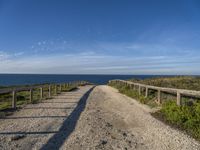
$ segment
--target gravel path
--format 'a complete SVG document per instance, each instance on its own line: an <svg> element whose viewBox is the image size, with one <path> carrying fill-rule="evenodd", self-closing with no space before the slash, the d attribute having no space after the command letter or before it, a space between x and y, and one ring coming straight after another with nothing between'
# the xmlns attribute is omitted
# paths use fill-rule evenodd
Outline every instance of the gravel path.
<svg viewBox="0 0 200 150"><path fill-rule="evenodd" d="M81 98L88 90L92 88L92 86L84 86L75 91L69 92L65 92L49 100L45 100L41 103L37 104L30 104L18 112L13 115L8 117L5 119L0 119L0 149L6 149L4 150L13 149L21 149L25 150L32 149L39 149L47 143L53 137L62 133L63 127L64 122L67 127L69 122L73 122L73 120L69 120L76 107L78 107ZM67 137L70 131L63 136ZM73 130L73 127L69 128ZM60 141L62 140L57 139ZM79 118L74 118L77 119Z"/></svg>
<svg viewBox="0 0 200 150"><path fill-rule="evenodd" d="M85 111L82 113L75 130L68 139L62 147L62 149L84 149L95 149L118 150L135 150L133 149L144 150L196 150L200 149L200 144L191 138L177 130L173 129L154 118L150 114L151 109L144 105L140 104L136 101L128 97L121 94L116 90L110 87L106 86L97 86L91 94L88 99L87 105Z"/></svg>
<svg viewBox="0 0 200 150"><path fill-rule="evenodd" d="M49 149L85 150L89 149L124 150L134 149L145 150L194 150L200 150L200 143L181 132L173 129L152 117L150 114L151 110L147 106L140 104L136 101L128 97L121 94L116 90L107 86L97 86L92 90L92 86L85 86L74 92L63 93L54 99L45 101L39 104L26 106L25 108L7 119L0 119L0 149L40 149L44 150Z"/></svg>

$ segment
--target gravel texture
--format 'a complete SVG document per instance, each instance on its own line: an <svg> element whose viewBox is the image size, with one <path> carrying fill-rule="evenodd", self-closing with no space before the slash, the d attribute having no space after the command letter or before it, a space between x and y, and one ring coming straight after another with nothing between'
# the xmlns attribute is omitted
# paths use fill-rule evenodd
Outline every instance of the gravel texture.
<svg viewBox="0 0 200 150"><path fill-rule="evenodd" d="M196 150L200 149L200 143L199 143L185 134L168 126L156 119L150 115L151 109L145 105L139 104L137 101L119 93L117 90L107 86L98 86L93 91L88 99L87 105L85 110L82 114L77 124L75 132L72 133L70 137L65 143L62 148L65 149L91 149L124 150L129 149L148 150Z"/></svg>
<svg viewBox="0 0 200 150"><path fill-rule="evenodd" d="M132 150L134 149L143 150L200 150L200 143L191 138L185 134L164 124L150 115L151 109L145 105L140 104L133 99L121 94L115 89L108 86L97 86L92 90L92 86L85 86L74 92L63 93L54 99L45 101L39 104L26 106L24 109L9 117L11 119L0 119L0 149L44 149L91 150L95 149L118 150Z"/></svg>
<svg viewBox="0 0 200 150"><path fill-rule="evenodd" d="M5 119L0 119L0 149L6 149L4 150L14 149L12 150L21 149L25 150L32 149L40 149L46 145L51 138L61 133L63 129L63 125L68 126L68 122L73 122L73 120L69 120L70 116L78 106L81 98L88 90L92 88L92 86L84 86L75 91L69 92L65 92L59 95L54 97L53 99L45 100L43 102L36 104L30 104L13 115L8 117Z"/></svg>

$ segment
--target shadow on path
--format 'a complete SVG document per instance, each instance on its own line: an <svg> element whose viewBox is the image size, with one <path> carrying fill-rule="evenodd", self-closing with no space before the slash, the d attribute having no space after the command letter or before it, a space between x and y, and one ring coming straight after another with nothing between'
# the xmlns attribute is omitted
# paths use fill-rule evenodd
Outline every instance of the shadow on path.
<svg viewBox="0 0 200 150"><path fill-rule="evenodd" d="M61 104L59 103L68 104L77 104L77 102L73 101L75 102L40 102L43 103L50 103L48 104L54 103Z"/></svg>
<svg viewBox="0 0 200 150"><path fill-rule="evenodd" d="M31 135L44 134L54 134L60 132L58 131L34 131L26 132L21 131L17 132L1 132L0 135Z"/></svg>
<svg viewBox="0 0 200 150"><path fill-rule="evenodd" d="M74 130L78 120L82 112L83 111L84 111L88 97L89 97L89 95L95 87L92 87L91 89L84 94L78 103L76 107L72 112L68 118L64 121L58 132L53 135L48 141L41 149L42 150L47 150L52 149L50 150L55 150L59 149Z"/></svg>
<svg viewBox="0 0 200 150"><path fill-rule="evenodd" d="M10 119L12 120L15 119L41 119L45 118L49 119L53 118L51 119L56 118L66 118L69 116L22 116L18 117L8 117L0 118L0 120L4 120L8 119L6 120Z"/></svg>
<svg viewBox="0 0 200 150"><path fill-rule="evenodd" d="M73 109L73 107L27 107L22 109L65 109L63 110L69 109Z"/></svg>

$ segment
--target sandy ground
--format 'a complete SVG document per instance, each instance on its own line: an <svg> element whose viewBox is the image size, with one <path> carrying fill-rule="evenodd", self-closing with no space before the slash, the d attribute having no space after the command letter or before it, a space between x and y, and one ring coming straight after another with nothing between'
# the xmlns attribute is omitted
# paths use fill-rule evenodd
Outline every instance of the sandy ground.
<svg viewBox="0 0 200 150"><path fill-rule="evenodd" d="M89 149L124 150L134 149L143 150L187 150L200 149L200 143L189 137L185 134L170 127L157 120L150 115L151 109L144 105L140 104L135 100L121 94L116 90L107 86L98 86L92 89L92 86L86 86L84 87L80 87L79 90L73 92L63 93L51 100L47 100L42 103L34 105L29 105L9 118L0 120L0 149L40 149L44 150L49 149L85 150Z"/></svg>
<svg viewBox="0 0 200 150"><path fill-rule="evenodd" d="M50 140L56 138L64 133L63 137L66 139L71 132L72 132L76 122L79 119L71 115L78 115L84 109L75 110L80 104L84 104L86 98L88 93L85 93L93 87L91 86L86 86L82 87L75 91L63 93L49 100L45 100L41 103L37 104L32 104L28 105L23 109L16 113L12 116L10 116L5 119L0 119L0 149L6 149L4 150L15 149L21 149L25 150L34 149L40 149L43 147L45 150L45 145L48 145L48 147L52 144L56 146L52 147L55 149L59 147L61 143L61 139L57 139L57 145L55 143L51 143Z"/></svg>

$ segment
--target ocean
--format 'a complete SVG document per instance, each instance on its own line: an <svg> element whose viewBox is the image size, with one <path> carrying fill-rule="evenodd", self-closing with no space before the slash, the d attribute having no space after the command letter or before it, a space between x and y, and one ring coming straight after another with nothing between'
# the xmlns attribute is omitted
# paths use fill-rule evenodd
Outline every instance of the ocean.
<svg viewBox="0 0 200 150"><path fill-rule="evenodd" d="M0 74L0 86L22 85L38 84L47 83L59 83L70 82L80 80L88 81L95 84L106 84L109 80L116 79L127 79L136 78L143 79L147 78L156 77L156 75L55 75L29 74Z"/></svg>

